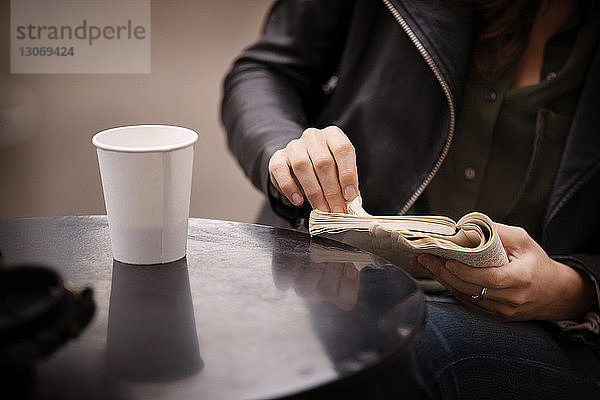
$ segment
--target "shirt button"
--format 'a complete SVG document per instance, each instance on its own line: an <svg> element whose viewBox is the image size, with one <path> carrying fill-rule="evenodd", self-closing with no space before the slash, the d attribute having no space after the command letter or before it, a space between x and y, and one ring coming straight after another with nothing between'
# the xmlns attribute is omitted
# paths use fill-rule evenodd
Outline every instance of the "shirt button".
<svg viewBox="0 0 600 400"><path fill-rule="evenodd" d="M464 171L464 175L467 180L472 180L476 177L476 173L475 169L471 167L467 167Z"/></svg>
<svg viewBox="0 0 600 400"><path fill-rule="evenodd" d="M493 89L491 89L487 94L486 99L488 103L493 103L495 102L497 98L497 94L495 90Z"/></svg>
<svg viewBox="0 0 600 400"><path fill-rule="evenodd" d="M546 80L550 80L555 79L557 75L556 72L552 71L548 73L547 73L545 77Z"/></svg>

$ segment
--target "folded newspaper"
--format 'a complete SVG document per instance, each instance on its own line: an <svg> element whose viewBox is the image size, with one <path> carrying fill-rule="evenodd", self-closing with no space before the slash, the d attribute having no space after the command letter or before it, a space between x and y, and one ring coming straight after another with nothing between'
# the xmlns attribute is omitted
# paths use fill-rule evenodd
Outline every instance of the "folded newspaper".
<svg viewBox="0 0 600 400"><path fill-rule="evenodd" d="M409 258L424 253L428 253L446 259L453 259L474 267L500 266L508 263L508 259L492 220L484 214L477 212L466 214L457 222L443 216L419 215L385 216L371 216L362 207L362 200L360 196L347 203L348 213L332 213L313 210L310 215L309 224L310 235L318 235L342 242L376 254L399 266L407 267Z"/></svg>

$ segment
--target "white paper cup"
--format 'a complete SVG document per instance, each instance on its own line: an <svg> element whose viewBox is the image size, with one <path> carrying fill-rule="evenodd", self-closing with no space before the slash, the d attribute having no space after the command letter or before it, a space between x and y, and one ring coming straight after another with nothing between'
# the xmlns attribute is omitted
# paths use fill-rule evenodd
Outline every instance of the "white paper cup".
<svg viewBox="0 0 600 400"><path fill-rule="evenodd" d="M98 133L91 139L97 150L114 259L123 263L134 264L161 264L178 260L185 257L193 164L193 145L198 139L197 133L187 128L163 125L139 125L113 128Z"/></svg>

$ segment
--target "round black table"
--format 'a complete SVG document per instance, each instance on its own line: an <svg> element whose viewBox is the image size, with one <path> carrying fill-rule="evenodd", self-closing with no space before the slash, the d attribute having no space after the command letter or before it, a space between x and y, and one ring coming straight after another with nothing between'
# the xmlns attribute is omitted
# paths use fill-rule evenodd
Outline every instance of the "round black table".
<svg viewBox="0 0 600 400"><path fill-rule="evenodd" d="M5 265L40 264L52 267L77 289L93 287L96 312L89 325L82 333L36 365L34 382L28 393L34 398L75 399L105 398L218 399L309 397L339 388L400 356L417 336L425 320L424 295L415 282L400 269L375 256L330 240L311 237L303 233L257 225L204 219L190 219L186 258L172 264L152 266L125 265L112 260L107 220L105 216L7 219L0 221L0 247Z"/></svg>

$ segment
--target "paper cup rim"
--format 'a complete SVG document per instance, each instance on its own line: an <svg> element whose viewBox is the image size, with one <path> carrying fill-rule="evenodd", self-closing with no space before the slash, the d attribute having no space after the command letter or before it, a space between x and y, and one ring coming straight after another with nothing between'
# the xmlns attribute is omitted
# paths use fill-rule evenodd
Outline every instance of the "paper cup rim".
<svg viewBox="0 0 600 400"><path fill-rule="evenodd" d="M92 138L93 145L99 149L118 152L129 153L141 153L164 152L182 149L194 144L198 141L198 134L192 129L179 126L162 124L145 124L141 125L129 125L114 127L97 132ZM133 146L113 145L100 142L101 137L116 131L133 129L135 128L165 128L181 130L191 134L191 137L187 140L172 145L156 146Z"/></svg>

